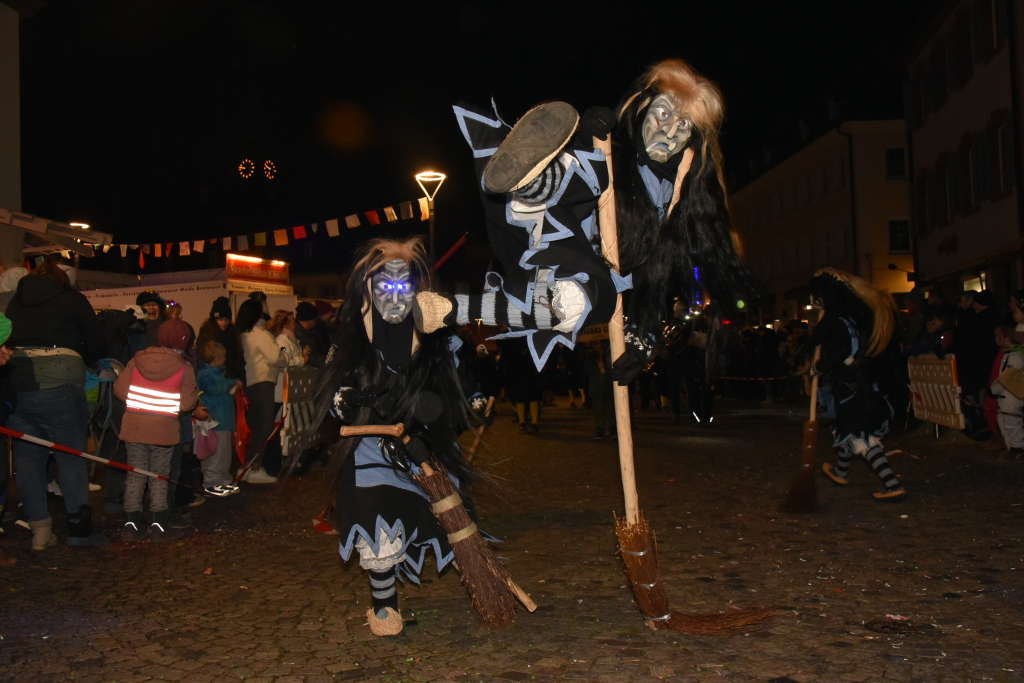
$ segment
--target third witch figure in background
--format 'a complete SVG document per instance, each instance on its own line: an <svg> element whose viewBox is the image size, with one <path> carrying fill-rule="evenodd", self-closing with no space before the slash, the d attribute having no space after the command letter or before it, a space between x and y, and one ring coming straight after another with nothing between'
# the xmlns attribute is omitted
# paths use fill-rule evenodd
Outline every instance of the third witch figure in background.
<svg viewBox="0 0 1024 683"><path fill-rule="evenodd" d="M819 270L810 283L810 292L825 311L809 341L811 348L821 345L820 359L811 369L831 384L835 401L834 446L841 449L836 466L826 462L822 467L825 476L838 486L849 486L848 469L854 454L862 455L884 484L884 491L872 494L875 500L889 502L904 501L908 495L893 472L885 455L881 439L888 431L893 409L886 397L886 378L892 376L889 367L893 359L901 359L892 339L895 325L895 305L890 295L876 289L859 277L830 268Z"/></svg>

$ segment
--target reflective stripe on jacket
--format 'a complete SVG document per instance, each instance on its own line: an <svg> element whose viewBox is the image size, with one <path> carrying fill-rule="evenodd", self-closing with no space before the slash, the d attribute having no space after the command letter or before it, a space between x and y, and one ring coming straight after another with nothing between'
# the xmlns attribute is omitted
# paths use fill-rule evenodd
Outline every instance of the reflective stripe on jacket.
<svg viewBox="0 0 1024 683"><path fill-rule="evenodd" d="M127 411L134 413L177 418L181 410L181 395L180 391L182 379L186 366L184 364L177 372L164 380L156 381L147 379L134 366L131 371L131 381L125 402Z"/></svg>

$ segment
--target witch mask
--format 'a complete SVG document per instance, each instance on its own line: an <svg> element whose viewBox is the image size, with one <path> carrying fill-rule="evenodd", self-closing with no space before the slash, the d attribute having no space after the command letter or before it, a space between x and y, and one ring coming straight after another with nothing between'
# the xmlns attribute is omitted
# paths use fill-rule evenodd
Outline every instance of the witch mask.
<svg viewBox="0 0 1024 683"><path fill-rule="evenodd" d="M411 271L408 263L401 259L394 259L387 262L381 270L374 274L371 280L371 288L374 305L384 321L388 323L395 324L403 322L411 310L415 295L415 289L411 279Z"/></svg>
<svg viewBox="0 0 1024 683"><path fill-rule="evenodd" d="M664 163L683 149L691 137L692 123L682 109L678 99L670 93L660 93L649 105L642 129L643 141L646 153L653 162Z"/></svg>

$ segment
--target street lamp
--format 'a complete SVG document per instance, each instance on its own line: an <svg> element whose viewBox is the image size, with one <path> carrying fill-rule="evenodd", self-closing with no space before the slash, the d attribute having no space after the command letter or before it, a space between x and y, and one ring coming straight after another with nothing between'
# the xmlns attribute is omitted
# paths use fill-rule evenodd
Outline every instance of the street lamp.
<svg viewBox="0 0 1024 683"><path fill-rule="evenodd" d="M430 224L429 231L429 255L431 264L433 264L435 257L435 222L434 199L441 185L446 178L445 174L432 171L425 171L415 175L416 180L428 201L428 207ZM428 191L428 186L432 186L432 191Z"/></svg>

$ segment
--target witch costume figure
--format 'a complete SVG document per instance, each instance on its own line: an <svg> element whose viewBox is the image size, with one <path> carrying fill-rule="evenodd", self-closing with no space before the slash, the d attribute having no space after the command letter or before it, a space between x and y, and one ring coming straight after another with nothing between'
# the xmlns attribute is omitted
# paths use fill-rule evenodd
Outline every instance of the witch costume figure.
<svg viewBox="0 0 1024 683"><path fill-rule="evenodd" d="M469 424L471 406L464 388L472 383L466 363L459 364L457 353L463 342L447 330L428 335L420 334L409 315L417 289L427 286L428 274L421 238L406 241L375 240L365 245L354 266L344 305L335 354L327 366L319 395L321 409L330 411L346 425L405 425L406 444L399 438L375 436L344 438L334 458L341 462L337 501L341 557L346 561L358 553L360 566L368 570L373 604L367 613L370 629L376 635L397 635L403 627L395 584L396 577L417 582L427 554L432 551L439 572L455 558L446 533L432 513L428 497L413 478L428 459L444 467L470 513L473 508L464 486L468 480L468 468L459 451L458 436ZM482 411L483 396L470 396Z"/></svg>
<svg viewBox="0 0 1024 683"><path fill-rule="evenodd" d="M891 363L900 358L892 339L895 322L895 305L890 295L879 291L859 277L829 267L817 272L809 284L812 295L825 311L808 343L811 349L820 345L820 357L811 369L831 385L835 402L834 447L840 449L836 466L825 462L822 467L823 474L837 486L849 486L848 470L854 455L861 455L882 481L885 490L873 494L875 501L898 502L909 496L889 466L881 441L888 431L894 410L885 396L886 378L892 376Z"/></svg>
<svg viewBox="0 0 1024 683"><path fill-rule="evenodd" d="M670 297L680 295L701 304L714 301L710 311L714 320L731 310L742 294L755 288L752 277L738 256L730 226L718 139L724 108L719 90L680 59L658 62L640 78L615 113L604 107L592 107L581 118L570 104L552 101L533 108L510 128L493 108L454 107L459 126L473 151L492 249L503 267L503 274L488 273L483 297L464 296L452 302L422 305L429 319L447 315L447 323L481 319L487 324L509 324L509 336L525 336L538 369L543 366L555 342L572 347L581 328L610 321L616 294L632 288L627 305L626 354L615 360L613 375L622 385L637 377L657 347ZM603 258L596 212L597 202L609 179L605 155L593 147L593 137L604 139L613 132L617 216L622 275L609 269Z"/></svg>

